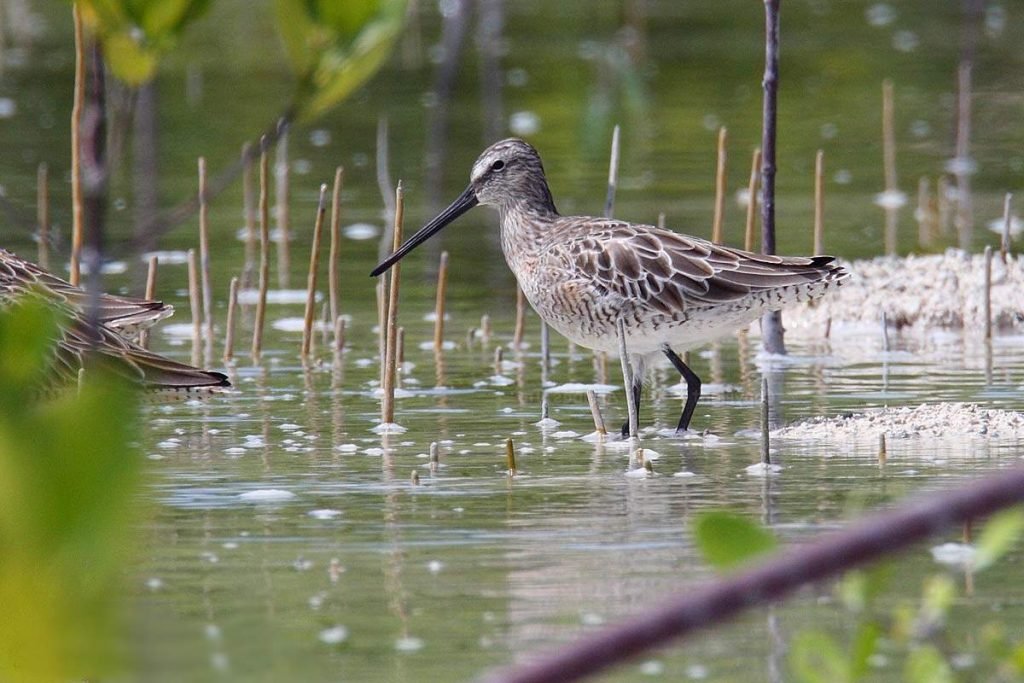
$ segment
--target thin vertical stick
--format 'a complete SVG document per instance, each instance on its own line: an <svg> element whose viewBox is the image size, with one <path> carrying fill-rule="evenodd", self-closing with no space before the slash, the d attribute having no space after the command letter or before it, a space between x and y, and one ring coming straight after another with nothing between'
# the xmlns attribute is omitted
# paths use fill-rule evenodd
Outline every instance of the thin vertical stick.
<svg viewBox="0 0 1024 683"><path fill-rule="evenodd" d="M506 441L506 456L507 472L509 477L513 477L517 475L517 468L514 444L513 439L509 438Z"/></svg>
<svg viewBox="0 0 1024 683"><path fill-rule="evenodd" d="M400 278L400 263L395 263L390 270L390 288L388 300L386 332L385 371L383 387L382 416L382 424L394 424L394 394L396 378L397 346L397 324L398 298ZM404 201L402 184L399 180L396 190L395 200L395 213L393 239L393 251L397 251L401 245L402 237L402 224L404 209Z"/></svg>
<svg viewBox="0 0 1024 683"><path fill-rule="evenodd" d="M246 287L250 285L255 256L257 237L255 198L252 187L253 179L251 153L251 143L245 142L241 150L243 202L243 216L245 227L245 254L242 275L241 286Z"/></svg>
<svg viewBox="0 0 1024 683"><path fill-rule="evenodd" d="M760 148L755 148L752 157L751 171L748 186L748 201L745 228L744 250L749 251L753 251L754 245L754 236L758 213L758 199L760 175L761 156L761 152Z"/></svg>
<svg viewBox="0 0 1024 683"><path fill-rule="evenodd" d="M1006 263L1009 250L1012 219L1011 209L1012 197L1012 193L1007 193L1004 198L1003 225L1000 244L1000 254L1002 262Z"/></svg>
<svg viewBox="0 0 1024 683"><path fill-rule="evenodd" d="M615 125L613 132L610 157L608 183L604 213L605 218L610 218L613 214L617 184L620 150L620 125Z"/></svg>
<svg viewBox="0 0 1024 683"><path fill-rule="evenodd" d="M388 277L383 277L378 279L375 289L378 319L378 353L380 360L380 376L379 381L382 388L384 384L386 371L387 335L387 305Z"/></svg>
<svg viewBox="0 0 1024 683"><path fill-rule="evenodd" d="M992 338L992 310L991 302L992 270L992 258L993 252L990 245L986 245L984 252L984 324L984 339L989 342Z"/></svg>
<svg viewBox="0 0 1024 683"><path fill-rule="evenodd" d="M84 210L81 171L81 128L85 94L85 47L83 22L78 2L72 2L73 11L75 46L75 76L71 122L71 175L72 197L72 236L69 280L72 285L79 286L81 269L80 264L84 230L83 225L83 216Z"/></svg>
<svg viewBox="0 0 1024 683"><path fill-rule="evenodd" d="M883 110L882 114L883 134L883 152L885 187L885 192L895 194L898 190L897 176L893 94L893 82L886 78L883 82ZM897 249L897 215L894 208L886 208L886 216L884 242L885 254L894 255Z"/></svg>
<svg viewBox="0 0 1024 683"><path fill-rule="evenodd" d="M158 263L158 257L154 255L149 258L148 263L147 276L145 288L144 298L150 301L154 300L155 296L156 282ZM139 334L139 344L144 348L148 348L149 336L149 329L142 329Z"/></svg>
<svg viewBox="0 0 1024 683"><path fill-rule="evenodd" d="M882 115L883 131L883 154L885 190L895 190L898 186L896 164L895 130L894 123L893 82L889 79L884 79L882 86L882 97L883 111Z"/></svg>
<svg viewBox="0 0 1024 683"><path fill-rule="evenodd" d="M823 179L824 171L824 154L823 150L818 150L815 159L815 170L814 193L815 200L814 209L814 243L813 254L819 255L824 253L823 230L824 232L824 183Z"/></svg>
<svg viewBox="0 0 1024 683"><path fill-rule="evenodd" d="M434 440L429 447L429 463L431 473L435 473L438 469L440 464L439 459L439 444Z"/></svg>
<svg viewBox="0 0 1024 683"><path fill-rule="evenodd" d="M344 167L338 166L335 173L332 195L330 238L329 265L328 275L329 279L329 291L330 321L333 326L340 314L339 275L341 203L341 193L344 177Z"/></svg>
<svg viewBox="0 0 1024 683"><path fill-rule="evenodd" d="M155 299L156 293L156 287L158 264L158 256L152 254L148 261L147 276L144 294L144 298L151 301Z"/></svg>
<svg viewBox="0 0 1024 683"><path fill-rule="evenodd" d="M301 355L304 359L309 356L312 348L313 334L313 324L315 313L315 299L318 275L318 266L323 225L326 208L327 184L321 184L317 212L315 220L307 281L307 295L304 318L303 335L301 350Z"/></svg>
<svg viewBox="0 0 1024 683"><path fill-rule="evenodd" d="M381 236L381 240L379 244L378 255L382 258L387 255L387 244L396 209L394 200L395 192L391 181L388 162L389 152L389 136L388 119L381 116L378 120L376 135L376 177L378 189L381 194L385 209L385 224L386 228Z"/></svg>
<svg viewBox="0 0 1024 683"><path fill-rule="evenodd" d="M210 263L208 225L207 181L206 162L205 157L199 157L198 162L199 190L198 188L200 265L203 319L204 323L206 339L213 341L213 297L210 270Z"/></svg>
<svg viewBox="0 0 1024 683"><path fill-rule="evenodd" d="M263 327L264 329L269 273L269 226L268 183L269 163L266 148L266 142L265 138L261 142L261 151L259 173L259 202L260 254L259 279L259 290L252 344L252 361L257 364L261 359Z"/></svg>
<svg viewBox="0 0 1024 683"><path fill-rule="evenodd" d="M435 305L434 346L434 350L438 351L442 350L444 330L444 320L446 304L446 295L448 276L448 269L449 255L447 251L443 251L440 256Z"/></svg>
<svg viewBox="0 0 1024 683"><path fill-rule="evenodd" d="M397 339L396 362L396 371L400 371L405 361L405 329L403 326L399 326L397 330Z"/></svg>
<svg viewBox="0 0 1024 683"><path fill-rule="evenodd" d="M287 289L289 285L290 273L290 180L288 154L288 146L289 128L287 123L283 118L279 123L280 134L277 142L275 170L275 186L276 214L278 234L278 286L282 289Z"/></svg>
<svg viewBox="0 0 1024 683"><path fill-rule="evenodd" d="M957 117L956 158L965 163L969 156L969 152L971 125L971 115L972 65L967 61L959 63L957 75Z"/></svg>
<svg viewBox="0 0 1024 683"><path fill-rule="evenodd" d="M324 301L321 306L320 318L321 326L321 342L324 347L328 348L330 343L329 336L329 331L333 329L333 322L330 318L329 303Z"/></svg>
<svg viewBox="0 0 1024 683"><path fill-rule="evenodd" d="M595 431L602 436L607 434L606 426L597 400L596 393L592 390L587 390L586 395L591 412L595 427Z"/></svg>
<svg viewBox="0 0 1024 683"><path fill-rule="evenodd" d="M717 147L717 157L714 212L712 232L712 241L720 245L723 241L723 227L725 203L727 155L726 149L727 137L727 128L723 126L719 128Z"/></svg>
<svg viewBox="0 0 1024 683"><path fill-rule="evenodd" d="M776 151L777 105L779 74L779 12L780 0L764 0L765 14L765 67L762 85L764 91L763 114L761 178L762 189L761 226L761 251L765 254L774 254L776 250L775 206ZM785 355L784 330L780 311L770 311L762 315L761 322L763 346L768 353Z"/></svg>
<svg viewBox="0 0 1024 683"><path fill-rule="evenodd" d="M762 83L764 93L763 104L763 116L761 174L762 202L761 211L762 253L775 254L775 195L777 102L779 75L779 12L780 0L764 0L765 14L765 67Z"/></svg>
<svg viewBox="0 0 1024 683"><path fill-rule="evenodd" d="M638 409L633 391L634 380L632 367L629 361L626 342L626 332L624 319L620 317L617 321L619 350L627 402L629 438L636 438L638 433Z"/></svg>
<svg viewBox="0 0 1024 683"><path fill-rule="evenodd" d="M761 463L767 466L771 464L770 454L769 431L769 393L767 377L762 377L760 413L761 421L761 436L760 449Z"/></svg>
<svg viewBox="0 0 1024 683"><path fill-rule="evenodd" d="M489 314L484 313L481 317L480 325L481 339L485 345L489 343L491 338L492 333L491 320Z"/></svg>
<svg viewBox="0 0 1024 683"><path fill-rule="evenodd" d="M49 195L49 181L48 166L44 161L37 166L37 218L38 240L38 265L45 270L49 269L50 224Z"/></svg>
<svg viewBox="0 0 1024 683"><path fill-rule="evenodd" d="M346 323L343 317L339 316L334 323L334 349L335 353L341 353L344 348Z"/></svg>
<svg viewBox="0 0 1024 683"><path fill-rule="evenodd" d="M957 226L959 237L959 245L962 250L969 252L973 231L972 203L970 185L971 166L970 153L972 78L972 67L970 59L966 59L958 66L958 112L956 142L956 162L958 169L955 174L957 182Z"/></svg>
<svg viewBox="0 0 1024 683"><path fill-rule="evenodd" d="M948 177L943 175L938 178L936 186L937 210L937 221L939 229L942 235L948 236L950 232L951 214L950 199L950 185Z"/></svg>
<svg viewBox="0 0 1024 683"><path fill-rule="evenodd" d="M229 295L227 315L223 358L225 362L230 362L234 356L235 321L238 299L239 277L232 277L229 288Z"/></svg>
<svg viewBox="0 0 1024 683"><path fill-rule="evenodd" d="M928 177L924 176L919 178L918 189L918 201L915 215L918 221L918 240L919 246L924 247L930 246L932 242L932 212L930 204L930 183Z"/></svg>
<svg viewBox="0 0 1024 683"><path fill-rule="evenodd" d="M195 249L189 249L187 253L188 283L189 300L193 331L192 338L193 349L192 354L197 359L202 335L201 298L199 287L199 280Z"/></svg>
<svg viewBox="0 0 1024 683"><path fill-rule="evenodd" d="M517 286L516 303L516 313L513 343L513 348L518 351L521 350L524 335L525 325L525 315L526 307L525 296L521 287Z"/></svg>

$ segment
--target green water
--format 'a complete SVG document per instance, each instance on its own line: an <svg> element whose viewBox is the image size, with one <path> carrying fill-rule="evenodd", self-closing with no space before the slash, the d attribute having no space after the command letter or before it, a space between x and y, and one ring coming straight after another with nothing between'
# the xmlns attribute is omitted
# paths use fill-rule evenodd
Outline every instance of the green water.
<svg viewBox="0 0 1024 683"><path fill-rule="evenodd" d="M380 419L373 280L377 240L342 242L342 310L350 316L347 351L338 363L322 351L309 371L298 362L298 333L270 331L263 365L253 368L245 355L252 313L244 310L237 364L229 369L239 392L204 402L148 407L145 442L152 478L141 504L154 502L130 575L136 677L146 680L469 680L491 667L515 662L631 615L713 577L695 550L689 528L696 511L728 508L768 524L785 543L802 541L869 510L1014 464L1023 453L1020 443L890 443L888 464L880 469L873 444L777 444L781 474L766 481L743 470L759 458L757 398L763 371L772 381L777 423L876 406L947 400L1023 409L1024 349L1017 339L997 341L989 380L975 338L895 339L896 353L883 353L880 339L835 339L831 345L791 342L794 362L770 368L733 339L693 358L694 368L710 385L693 421L720 439L674 439L648 431L643 445L660 453L651 479L628 479L626 451L577 438L594 430L586 400L579 394L550 395L554 431L537 428L542 400L537 319L528 317L526 353L506 352L508 383L494 381L494 349L512 339L514 284L497 249L492 217L483 208L462 218L444 237L452 261L446 338L458 345L440 360L418 346L431 338L436 250L423 249L405 263L401 308L408 363L396 419L408 432L383 438L371 431ZM664 211L669 227L709 236L718 124L730 127L728 242L738 242L744 212L731 195L746 184L750 151L760 137L761 4L728 0L714 3L649 2L635 59L621 57L624 7L612 1L555 9L537 1L506 3L502 119L527 111L540 123L533 134L562 212L601 212L612 125L623 125L623 152L616 216L652 222ZM913 198L920 175L935 181L954 152L955 76L963 30L958 4L894 4L892 22L878 27L876 3L815 1L784 5L779 155L779 250L809 252L814 153L826 150L827 250L849 259L880 253L883 215L871 200L882 189L881 80L895 82L899 186ZM470 35L456 81L439 196L431 199L424 163L433 68L427 56L441 29L435 6L423 3L420 65L409 65L399 53L380 76L330 115L292 134L292 287L303 287L317 189L345 164L344 224L383 222L374 166L376 119L390 120L390 172L405 183L408 230L463 188L470 164L483 145L479 54ZM192 192L197 155L219 169L281 110L290 88L265 4L223 2L187 38L159 76L161 205L170 206ZM67 132L72 57L66 4L33 3L40 29L29 38L10 38L0 94L15 101L15 114L0 121L0 185L20 215L32 217L37 162L51 165L54 220L68 233ZM785 680L785 644L802 629L829 629L846 636L850 623L826 586L620 668L608 680ZM1022 86L1019 6L991 5L978 33L972 132L974 247L996 240L983 226L1001 213L1002 196L1024 180L1019 103ZM1019 549L999 566L975 579L974 596L958 601L950 653L977 653L973 632L995 618L1020 631ZM213 278L223 324L228 279L242 268L241 190L235 185L211 206ZM132 172L126 155L112 176L111 250L122 258L132 227ZM681 408L674 375L660 368L644 398L641 425L672 426ZM923 545L903 556L889 598L917 596L924 576L941 570ZM591 356L555 338L553 383L596 381ZM188 321L184 266L162 266L158 290ZM18 219L0 221L1 242L27 257L35 251ZM873 680L899 680L901 654L891 651L872 671ZM917 249L917 226L908 207L901 212L900 251ZM195 246L194 220L160 242L167 250ZM255 504L239 496L261 488L288 491L289 501ZM153 347L187 360L188 346L157 332ZM609 425L624 419L619 389L601 401ZM465 342L484 313L492 316L493 340ZM520 474L509 481L504 456L507 437L517 444ZM431 475L425 454L439 441L442 467ZM275 306L268 319L301 316L301 306ZM966 680L986 680L981 664L962 673ZM110 290L130 286L124 275L107 278ZM953 233L939 236L931 250L955 244ZM620 381L614 360L606 382Z"/></svg>

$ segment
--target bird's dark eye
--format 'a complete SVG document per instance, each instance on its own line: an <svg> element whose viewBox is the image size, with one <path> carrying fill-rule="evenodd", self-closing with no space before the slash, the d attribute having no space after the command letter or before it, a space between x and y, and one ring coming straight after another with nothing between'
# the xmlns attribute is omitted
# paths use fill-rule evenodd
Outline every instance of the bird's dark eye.
<svg viewBox="0 0 1024 683"><path fill-rule="evenodd" d="M498 171L502 170L505 166L505 162L499 159L494 162L491 167L491 171Z"/></svg>

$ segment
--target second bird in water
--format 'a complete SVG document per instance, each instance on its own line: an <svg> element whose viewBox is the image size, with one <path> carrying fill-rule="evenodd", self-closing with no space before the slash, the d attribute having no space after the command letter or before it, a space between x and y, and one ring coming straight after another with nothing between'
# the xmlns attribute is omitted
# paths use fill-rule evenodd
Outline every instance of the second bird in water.
<svg viewBox="0 0 1024 683"><path fill-rule="evenodd" d="M538 152L523 140L511 138L492 144L475 160L466 191L371 272L375 277L478 203L499 209L501 246L507 262L530 304L547 324L578 345L613 354L618 353L620 320L626 333L625 344L634 380L631 389L638 405L645 369L657 354L665 354L687 382L687 397L676 432L687 430L700 395L701 381L676 353L703 345L752 322L765 312L817 298L841 284L848 275L832 256L784 257L747 252L656 227L608 218L560 215L555 207Z"/></svg>

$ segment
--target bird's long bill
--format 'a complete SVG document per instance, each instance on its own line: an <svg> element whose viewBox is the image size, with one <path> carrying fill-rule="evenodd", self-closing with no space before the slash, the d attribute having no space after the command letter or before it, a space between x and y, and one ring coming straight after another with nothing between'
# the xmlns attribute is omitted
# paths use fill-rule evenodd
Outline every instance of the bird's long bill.
<svg viewBox="0 0 1024 683"><path fill-rule="evenodd" d="M377 277L384 272L410 252L464 213L478 204L478 200L471 185L454 201L437 216L408 239L402 246L383 261L371 272L371 276Z"/></svg>

